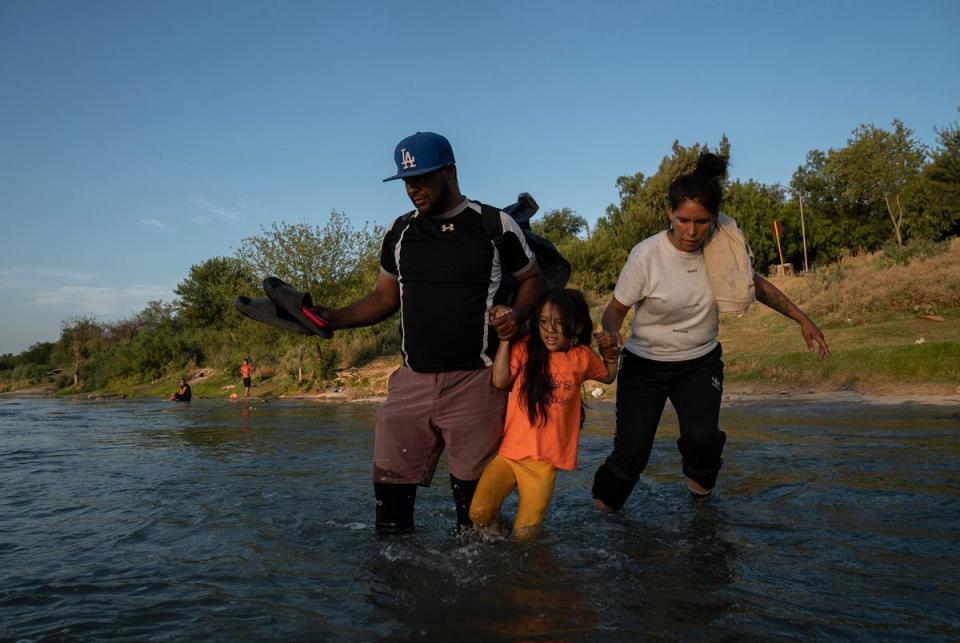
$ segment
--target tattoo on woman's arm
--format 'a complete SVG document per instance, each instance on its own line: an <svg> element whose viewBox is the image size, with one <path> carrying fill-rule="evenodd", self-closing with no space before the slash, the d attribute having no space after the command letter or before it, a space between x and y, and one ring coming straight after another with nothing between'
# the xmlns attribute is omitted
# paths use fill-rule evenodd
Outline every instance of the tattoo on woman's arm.
<svg viewBox="0 0 960 643"><path fill-rule="evenodd" d="M778 289L763 278L759 277L755 279L755 291L757 300L767 306L788 317L794 317L791 313L794 307L789 298Z"/></svg>

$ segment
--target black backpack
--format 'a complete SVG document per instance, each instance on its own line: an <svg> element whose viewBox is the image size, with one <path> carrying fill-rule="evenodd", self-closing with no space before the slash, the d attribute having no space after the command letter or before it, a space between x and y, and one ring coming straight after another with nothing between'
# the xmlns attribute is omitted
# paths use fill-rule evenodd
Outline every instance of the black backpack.
<svg viewBox="0 0 960 643"><path fill-rule="evenodd" d="M519 193L516 203L503 207L502 211L510 215L518 224L524 234L527 245L534 254L542 274L547 290L565 288L571 273L571 265L560 253L551 241L534 233L530 225L530 220L539 209L539 205L529 193ZM502 241L503 232L499 212L496 208L481 203L481 214L484 228L491 239L498 248ZM494 298L494 304L508 304L512 303L518 284L512 274L504 273L500 286Z"/></svg>

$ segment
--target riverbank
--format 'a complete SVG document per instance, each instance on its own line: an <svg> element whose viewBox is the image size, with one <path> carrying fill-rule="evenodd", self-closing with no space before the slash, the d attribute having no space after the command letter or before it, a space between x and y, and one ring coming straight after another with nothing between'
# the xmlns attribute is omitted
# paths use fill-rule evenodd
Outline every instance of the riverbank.
<svg viewBox="0 0 960 643"><path fill-rule="evenodd" d="M727 387L723 399L724 406L734 406L767 403L826 404L844 403L877 406L894 406L908 404L939 406L960 406L960 392L949 394L932 394L921 391L911 392L904 391L868 394L849 390L827 391L795 390L781 390L777 392L758 392L749 388ZM346 389L339 391L318 391L273 395L255 394L249 400L259 402L278 400L300 401L306 403L326 403L343 404L380 403L386 398L386 389L379 393L358 389ZM80 400L106 401L116 399L145 400L154 401L163 396L130 396L123 394L78 394L58 397L50 386L42 390L37 388L0 393L0 399L36 399L64 397ZM614 404L616 387L610 386L604 390L602 395L589 399L589 404ZM196 399L222 399L238 402L245 402L243 397L232 399L228 396L196 396Z"/></svg>
<svg viewBox="0 0 960 643"><path fill-rule="evenodd" d="M724 389L732 401L782 398L820 400L819 395L843 401L850 396L890 402L932 400L936 403L948 403L960 397L960 309L940 310L937 315L917 314L890 315L882 319L828 319L820 324L831 347L831 357L821 361L805 347L797 324L756 303L745 315L722 318L720 335L726 364ZM257 397L340 402L375 401L386 395L389 375L401 364L399 355L377 358L361 366L337 370L336 377L320 386L292 381L281 376L255 377L250 394ZM58 392L52 385L41 385L2 394L8 397L41 397L57 395L98 398L164 398L177 388L179 374L144 383L125 382L92 392L75 393L66 388ZM243 395L242 385L235 374L207 367L186 373L196 398L228 398ZM617 385L589 384L586 390L591 399L614 399ZM803 302L802 279L780 279L777 285Z"/></svg>

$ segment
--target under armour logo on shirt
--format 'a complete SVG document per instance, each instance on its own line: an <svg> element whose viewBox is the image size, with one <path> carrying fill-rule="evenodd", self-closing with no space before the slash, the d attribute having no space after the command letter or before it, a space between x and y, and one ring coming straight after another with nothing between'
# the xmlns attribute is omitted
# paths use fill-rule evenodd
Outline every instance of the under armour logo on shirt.
<svg viewBox="0 0 960 643"><path fill-rule="evenodd" d="M442 224L441 227L441 231L445 232L449 232L454 230L454 224L450 223L452 224Z"/></svg>
<svg viewBox="0 0 960 643"><path fill-rule="evenodd" d="M401 155L402 161L401 165L402 169L410 169L416 167L415 158L405 148L401 148Z"/></svg>

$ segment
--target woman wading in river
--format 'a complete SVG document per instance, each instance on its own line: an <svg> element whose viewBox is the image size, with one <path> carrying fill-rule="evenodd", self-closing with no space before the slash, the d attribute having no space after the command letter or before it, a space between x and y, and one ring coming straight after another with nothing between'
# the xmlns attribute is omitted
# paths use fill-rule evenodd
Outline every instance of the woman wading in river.
<svg viewBox="0 0 960 643"><path fill-rule="evenodd" d="M728 159L706 152L699 157L695 171L676 178L669 187L668 229L643 240L632 249L601 321L603 328L617 336L630 307L635 309L630 335L621 352L619 343L604 350L605 359L621 355L616 402L616 430L613 451L594 476L593 495L595 504L600 510L615 511L622 507L648 462L665 401L669 398L677 413L680 433L678 444L688 488L695 497L707 496L716 485L726 434L718 426L723 380L722 348L718 340L719 312L745 310L754 299L798 322L806 345L823 359L829 354L827 342L815 323L772 284L753 273L749 248L733 220L719 214Z"/></svg>

